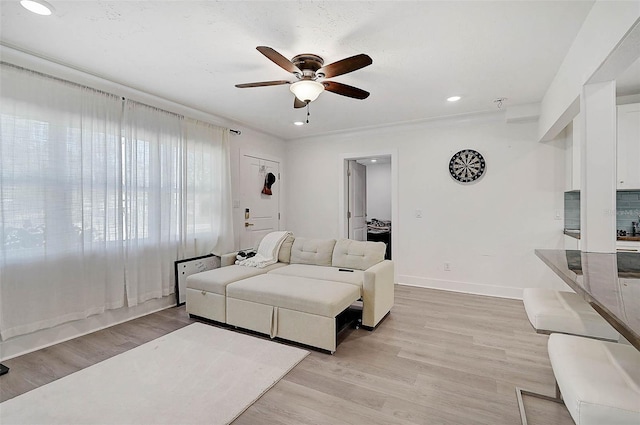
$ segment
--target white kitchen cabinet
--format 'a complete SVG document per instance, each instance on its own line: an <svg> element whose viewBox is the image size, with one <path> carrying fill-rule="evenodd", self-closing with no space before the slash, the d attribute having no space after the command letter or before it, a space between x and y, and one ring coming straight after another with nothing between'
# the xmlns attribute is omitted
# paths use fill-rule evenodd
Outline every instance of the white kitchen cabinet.
<svg viewBox="0 0 640 425"><path fill-rule="evenodd" d="M630 241L617 241L616 246L617 251L626 252L640 252L640 242Z"/></svg>
<svg viewBox="0 0 640 425"><path fill-rule="evenodd" d="M635 104L619 105L617 108L617 189L640 189L640 103Z"/></svg>

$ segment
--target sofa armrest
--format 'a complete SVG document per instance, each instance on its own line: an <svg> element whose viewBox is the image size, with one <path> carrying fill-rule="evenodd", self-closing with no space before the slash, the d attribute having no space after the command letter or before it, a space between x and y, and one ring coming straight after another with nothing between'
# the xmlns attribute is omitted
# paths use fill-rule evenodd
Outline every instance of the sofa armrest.
<svg viewBox="0 0 640 425"><path fill-rule="evenodd" d="M237 251L231 253L225 254L224 253L221 257L221 267L229 266L235 264L236 258L238 253Z"/></svg>
<svg viewBox="0 0 640 425"><path fill-rule="evenodd" d="M394 262L389 260L385 260L364 271L363 294L363 310L362 325L373 328L383 319L393 306L394 302Z"/></svg>

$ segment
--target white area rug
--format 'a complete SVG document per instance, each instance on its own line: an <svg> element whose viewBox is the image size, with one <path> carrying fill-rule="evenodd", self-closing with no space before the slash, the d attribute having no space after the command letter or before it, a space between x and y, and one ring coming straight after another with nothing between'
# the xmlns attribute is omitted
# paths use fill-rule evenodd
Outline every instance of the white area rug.
<svg viewBox="0 0 640 425"><path fill-rule="evenodd" d="M195 322L186 327L0 404L0 421L2 425L19 424L228 424L236 418L307 355L308 351L253 337Z"/></svg>

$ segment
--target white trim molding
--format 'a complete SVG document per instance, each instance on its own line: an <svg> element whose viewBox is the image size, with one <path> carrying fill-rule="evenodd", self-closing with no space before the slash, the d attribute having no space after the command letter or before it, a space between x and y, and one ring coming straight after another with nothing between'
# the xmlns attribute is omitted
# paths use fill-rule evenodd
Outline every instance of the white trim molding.
<svg viewBox="0 0 640 425"><path fill-rule="evenodd" d="M420 277L416 276L400 275L396 279L399 285L413 286L462 293L479 295L513 299L522 299L523 288L498 286L472 282L467 282L453 281Z"/></svg>

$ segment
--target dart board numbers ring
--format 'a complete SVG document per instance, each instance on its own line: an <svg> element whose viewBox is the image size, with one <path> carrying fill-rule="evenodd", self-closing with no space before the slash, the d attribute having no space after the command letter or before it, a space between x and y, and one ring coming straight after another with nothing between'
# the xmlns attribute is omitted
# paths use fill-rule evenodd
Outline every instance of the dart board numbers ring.
<svg viewBox="0 0 640 425"><path fill-rule="evenodd" d="M449 171L452 178L461 183L470 183L478 180L484 173L486 169L486 163L482 155L477 151L469 149L464 149L454 154L449 163Z"/></svg>

